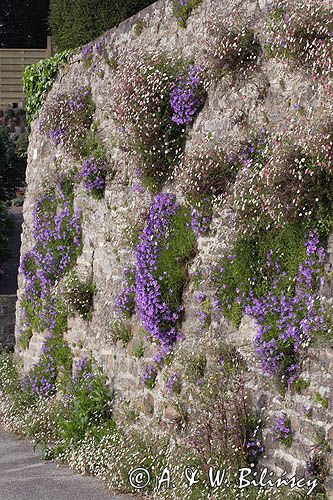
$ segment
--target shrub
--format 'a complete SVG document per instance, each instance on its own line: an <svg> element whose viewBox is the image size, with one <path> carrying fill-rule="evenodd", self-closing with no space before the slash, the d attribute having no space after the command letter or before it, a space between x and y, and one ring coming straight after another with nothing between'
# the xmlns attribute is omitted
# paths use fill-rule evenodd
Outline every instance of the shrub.
<svg viewBox="0 0 333 500"><path fill-rule="evenodd" d="M52 33L54 37L57 50L72 49L89 42L134 14L153 2L150 0L116 0L111 3L107 0L76 0L70 4L64 0L51 0L50 5L50 15L49 19Z"/></svg>
<svg viewBox="0 0 333 500"><path fill-rule="evenodd" d="M59 69L69 58L71 54L71 51L67 50L57 54L53 57L41 60L37 63L29 65L25 68L23 80L23 84L26 97L26 103L25 105L27 122L29 126L33 119L37 117L38 113L44 102L49 91L53 84Z"/></svg>
<svg viewBox="0 0 333 500"><path fill-rule="evenodd" d="M0 199L0 265L4 261L9 257L11 253L8 238L9 235L13 226L13 222L12 218L9 214L3 202Z"/></svg>
<svg viewBox="0 0 333 500"><path fill-rule="evenodd" d="M9 131L6 127L0 127L0 200L6 201L15 196L15 189L24 185L25 177L26 159L20 157L18 153L15 149L15 144L10 140Z"/></svg>
<svg viewBox="0 0 333 500"><path fill-rule="evenodd" d="M185 143L185 129L175 123L172 119L173 112L170 103L171 94L173 83L182 69L183 65L182 61L164 53L156 53L151 55L136 53L134 57L121 62L119 66L117 84L115 91L117 98L115 105L115 118L122 132L125 146L130 152L135 153L145 185L154 191L159 190L162 184L166 180L172 169L179 159Z"/></svg>
<svg viewBox="0 0 333 500"><path fill-rule="evenodd" d="M205 60L205 65L210 75L215 79L219 79L228 74L239 74L241 70L246 73L255 68L258 63L258 58L261 52L261 48L259 42L251 28L244 26L229 25L224 21L218 21L210 28L209 35L206 41L205 52L204 56Z"/></svg>

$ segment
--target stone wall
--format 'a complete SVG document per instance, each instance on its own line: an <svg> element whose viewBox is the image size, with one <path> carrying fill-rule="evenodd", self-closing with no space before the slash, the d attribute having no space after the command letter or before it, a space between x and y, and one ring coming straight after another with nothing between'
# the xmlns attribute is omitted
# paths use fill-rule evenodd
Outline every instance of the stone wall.
<svg viewBox="0 0 333 500"><path fill-rule="evenodd" d="M88 196L79 185L75 191L75 206L83 208L83 250L76 267L83 276L91 270L97 287L92 320L88 322L78 317L70 318L66 338L71 345L82 346L81 353L91 353L106 372L115 391L144 413L142 419L151 426L170 417L161 374L153 391L143 387L140 379L145 362L151 358L153 349L147 344L143 360L133 357L133 350L144 334L137 315L131 321L133 338L125 347L121 341L115 342L113 332L115 298L121 289L121 280L123 267L134 262L133 250L125 244L124 235L126 228L141 211L149 207L152 197L148 192L138 193L134 190L136 165L128 161L122 150L115 147L111 137L118 131L110 118L114 97L111 90L116 76L108 66L102 78L85 70L79 55L75 55L69 65L62 70L50 93L50 98L58 89L69 90L76 86L91 85L93 99L96 104L95 120L99 123L98 132L106 148L112 151L112 158L117 168L115 178L108 183L104 199L99 201ZM288 391L285 398L281 397L273 383L263 378L253 350L254 326L246 316L237 331L228 324L215 316L206 332L199 320L194 285L190 281L184 293L185 317L181 328L185 336L184 345L191 346L209 334L235 344L248 362L247 385L257 406L263 408L266 453L263 463L278 473L284 470L302 477L306 460L311 450L317 446L316 431L322 429L327 440L332 440L333 435L329 415L331 409L333 356L329 346L312 348L304 370L304 376L311 384L299 395ZM320 109L325 99L319 85L315 84L300 70L292 70L277 60L264 60L259 70L249 80L234 82L226 78L211 88L206 104L194 124L185 148L190 152L197 144L213 135L227 149L247 137L249 129L260 130L263 123L269 123L272 129L282 130L293 117L293 102L305 101L311 109ZM260 35L260 23L270 2L253 0L221 2L217 0L204 0L202 4L191 16L186 31L179 27L172 13L171 0L161 0L104 35L109 49L130 53L135 49L165 49L178 52L185 57L197 54L207 31L208 22L218 9L224 17L237 6L239 16L247 20ZM33 123L30 139L27 178L28 187L24 207L24 223L22 243L22 254L33 246L32 226L33 208L43 191L43 186L52 173L52 157L61 155L48 138L40 133L37 120ZM215 210L210 235L198 238L198 253L189 266L189 274L199 271L207 271L216 258L232 244L231 210ZM274 419L285 408L291 416L295 438L292 446L287 450L280 444L272 443L269 429ZM17 343L16 354L23 360L26 371L38 360L44 333L35 332L26 351L21 350ZM133 30L139 18L145 21L145 27L139 37ZM315 400L317 392L329 400L328 410ZM176 181L164 188L181 196ZM16 334L18 339L22 312L18 305ZM312 407L312 417L308 418L304 412L304 404ZM19 301L22 293L22 277L19 277ZM332 291L327 289L324 294L329 297ZM114 404L117 410L119 398Z"/></svg>
<svg viewBox="0 0 333 500"><path fill-rule="evenodd" d="M15 311L17 296L15 295L0 295L0 346L6 348L13 349L15 345Z"/></svg>

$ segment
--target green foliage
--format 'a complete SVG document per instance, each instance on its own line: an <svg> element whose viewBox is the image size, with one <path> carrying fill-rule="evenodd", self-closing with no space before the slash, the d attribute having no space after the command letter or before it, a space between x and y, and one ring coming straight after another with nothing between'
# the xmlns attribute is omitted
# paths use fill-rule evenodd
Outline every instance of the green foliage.
<svg viewBox="0 0 333 500"><path fill-rule="evenodd" d="M191 227L191 219L187 208L183 207L177 213L170 222L170 235L163 244L158 260L158 266L156 274L162 278L160 282L162 297L168 304L172 310L176 310L179 306L181 302L182 293L184 285L187 279L187 275L186 264L190 258L194 255L195 245L195 235Z"/></svg>
<svg viewBox="0 0 333 500"><path fill-rule="evenodd" d="M96 287L91 277L84 281L80 280L78 276L75 272L72 272L63 287L63 301L67 308L69 314L78 314L82 319L90 320L92 315L94 295L96 291Z"/></svg>
<svg viewBox="0 0 333 500"><path fill-rule="evenodd" d="M316 441L318 445L323 452L329 453L332 451L331 448L331 447L325 436L325 432L323 431L319 431L316 435Z"/></svg>
<svg viewBox="0 0 333 500"><path fill-rule="evenodd" d="M233 255L224 257L220 264L213 273L213 278L217 291L217 295L224 305L224 314L232 321L235 326L239 326L242 314L242 308L237 299L243 296L248 296L251 290L254 294L254 297L259 298L266 295L270 291L275 274L275 266L277 262L281 266L281 271L286 273L285 277L279 281L279 290L285 290L287 296L292 295L294 288L293 279L297 273L299 265L306 257L304 230L300 225L290 223L280 230L273 230L267 231L261 230L251 235L239 235L233 250ZM272 263L268 267L267 258L268 252L272 252Z"/></svg>
<svg viewBox="0 0 333 500"><path fill-rule="evenodd" d="M186 28L188 18L189 18L193 10L197 8L202 2L202 0L188 0L188 4L186 5L182 5L179 0L173 0L173 13L176 18L178 23L182 28Z"/></svg>
<svg viewBox="0 0 333 500"><path fill-rule="evenodd" d="M143 174L142 179L143 185L153 193L158 192L180 159L186 142L185 127L177 124L172 119L173 112L170 105L171 83L183 72L186 66L183 60L166 53L162 52L151 55L138 55L140 64L135 60L128 61L119 68L117 90L119 98L115 112L115 118L120 127L125 127L123 139L125 147L133 152Z"/></svg>
<svg viewBox="0 0 333 500"><path fill-rule="evenodd" d="M289 417L285 419L285 427L290 430L287 437L283 437L285 436L281 434L280 439L279 437L280 442L286 446L287 448L291 447L293 440L293 434L291 431L291 421Z"/></svg>
<svg viewBox="0 0 333 500"><path fill-rule="evenodd" d="M186 374L187 378L190 382L195 384L200 380L204 378L207 362L206 356L203 353L198 355L194 355L188 356L186 364Z"/></svg>
<svg viewBox="0 0 333 500"><path fill-rule="evenodd" d="M71 54L71 51L65 50L48 59L44 59L32 65L28 65L25 69L23 80L24 89L26 94L26 117L28 125L37 116L40 109L46 98L47 94L52 86L58 71L61 66L66 63Z"/></svg>
<svg viewBox="0 0 333 500"><path fill-rule="evenodd" d="M128 342L132 339L133 335L131 329L124 322L117 320L113 323L112 331L113 335L116 340L122 341L124 345L128 344Z"/></svg>
<svg viewBox="0 0 333 500"><path fill-rule="evenodd" d="M91 431L102 423L107 423L109 430L115 428L115 424L111 418L111 395L107 385L107 379L100 370L89 361L87 365L76 373L71 381L68 382L67 391L69 404L65 413L59 417L59 422L58 422L60 433L66 443L76 442L82 439L88 431Z"/></svg>
<svg viewBox="0 0 333 500"><path fill-rule="evenodd" d="M136 23L134 27L134 31L136 35L136 36L140 36L142 32L146 26L146 24L143 20L139 19Z"/></svg>
<svg viewBox="0 0 333 500"><path fill-rule="evenodd" d="M37 364L29 371L25 384L25 391L32 394L36 398L42 396L47 398L55 394L58 388L65 388L71 375L72 367L72 354L70 348L63 338L63 332L67 325L66 317L62 316L60 320L56 318L57 324L53 331L52 335L46 338L44 342L42 353Z"/></svg>
<svg viewBox="0 0 333 500"><path fill-rule="evenodd" d="M0 199L0 264L9 257L11 253L9 245L8 237L13 227L13 218L8 212L3 202Z"/></svg>
<svg viewBox="0 0 333 500"><path fill-rule="evenodd" d="M300 377L294 381L293 386L297 394L301 394L302 391L306 389L310 386L310 381L307 381Z"/></svg>
<svg viewBox="0 0 333 500"><path fill-rule="evenodd" d="M50 15L49 20L53 37L54 37L57 50L72 49L89 42L134 14L153 2L150 0L115 0L111 2L108 0L74 0L70 2L66 0L51 0L50 5Z"/></svg>
<svg viewBox="0 0 333 500"><path fill-rule="evenodd" d="M318 392L316 392L314 397L315 401L321 404L323 408L328 409L329 405L329 402L327 398L323 396Z"/></svg>
<svg viewBox="0 0 333 500"><path fill-rule="evenodd" d="M132 353L135 358L140 359L144 356L145 350L144 342L143 341L139 341L133 348L133 349Z"/></svg>
<svg viewBox="0 0 333 500"><path fill-rule="evenodd" d="M15 189L24 185L25 175L26 159L21 157L18 153L13 142L11 141L8 128L0 126L0 200L6 201L15 195Z"/></svg>
<svg viewBox="0 0 333 500"><path fill-rule="evenodd" d="M13 354L2 351L0 351L0 387L1 391L8 393L15 393L19 386L19 378L16 365L14 359Z"/></svg>
<svg viewBox="0 0 333 500"><path fill-rule="evenodd" d="M102 142L97 133L97 126L98 125L94 124L91 130L87 133L83 143L81 151L83 158L87 159L93 155L96 160L101 159L105 159L106 151L105 147Z"/></svg>

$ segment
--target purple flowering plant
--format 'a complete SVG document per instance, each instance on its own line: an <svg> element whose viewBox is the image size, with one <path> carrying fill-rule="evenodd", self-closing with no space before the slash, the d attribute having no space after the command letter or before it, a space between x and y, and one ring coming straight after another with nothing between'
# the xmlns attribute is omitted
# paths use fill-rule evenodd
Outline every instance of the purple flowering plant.
<svg viewBox="0 0 333 500"><path fill-rule="evenodd" d="M106 181L106 177L108 172L109 166L108 162L104 159L100 158L95 158L92 154L89 158L84 161L81 171L79 173L79 178L82 179L84 185L87 192L97 199L103 198L104 194Z"/></svg>
<svg viewBox="0 0 333 500"><path fill-rule="evenodd" d="M50 189L49 193L43 196L36 204L34 210L34 224L33 235L36 243L30 250L23 255L20 268L24 282L22 297L23 320L21 326L20 345L26 348L34 330L46 330L51 331L56 328L57 318L57 298L55 294L55 287L57 283L73 265L81 250L81 215L79 211L73 208L73 202L72 195L68 188L73 181L60 177L55 187Z"/></svg>
<svg viewBox="0 0 333 500"><path fill-rule="evenodd" d="M203 66L190 64L185 73L179 76L173 86L170 97L170 104L173 111L173 114L171 118L177 125L191 125L203 106L206 98L206 92L204 88L203 75Z"/></svg>
<svg viewBox="0 0 333 500"><path fill-rule="evenodd" d="M273 439L282 443L287 447L291 446L293 440L293 436L291 428L291 423L290 419L287 414L283 412L276 421L276 422L272 429L273 435Z"/></svg>
<svg viewBox="0 0 333 500"><path fill-rule="evenodd" d="M180 394L181 390L181 381L180 374L177 372L172 373L167 379L165 383L165 387L170 395Z"/></svg>
<svg viewBox="0 0 333 500"><path fill-rule="evenodd" d="M135 311L135 298L136 288L135 284L136 278L136 270L135 266L128 266L123 269L122 289L121 293L117 296L116 301L116 307L118 316L123 317L128 319L131 318Z"/></svg>
<svg viewBox="0 0 333 500"><path fill-rule="evenodd" d="M300 363L314 337L325 331L325 310L317 294L323 278L324 272L325 251L320 244L319 235L313 230L305 241L301 228L291 225L263 245L257 238L250 239L244 238L239 239L234 249L234 254L224 258L220 267L213 270L213 279L218 290L219 305L224 315L233 320L238 327L243 311L255 320L257 327L255 346L264 373L269 376L276 376L283 385L294 383L300 373Z"/></svg>
<svg viewBox="0 0 333 500"><path fill-rule="evenodd" d="M104 65L106 64L110 66L114 69L118 68L116 58L109 53L107 47L105 38L101 37L96 41L90 43L82 48L81 53L81 58L84 68L91 71L95 73L102 78L104 75Z"/></svg>
<svg viewBox="0 0 333 500"><path fill-rule="evenodd" d="M157 369L162 366L166 359L170 354L174 343L179 337L177 326L182 314L181 298L183 287L187 277L186 268L186 263L192 255L194 250L195 236L192 230L188 210L177 203L175 195L166 193L156 195L150 209L146 223L135 251L136 262L135 269L131 268L124 273L125 285L122 293L118 296L116 305L121 314L133 314L133 297L140 320L151 338L159 345L153 360L153 365L148 366L143 376L144 383L154 384L157 374Z"/></svg>
<svg viewBox="0 0 333 500"><path fill-rule="evenodd" d="M106 377L101 370L92 359L85 357L81 357L74 367L72 377L68 378L67 385L65 389L66 393L67 407L65 415L58 419L59 430L61 435L65 442L76 442L83 438L89 430L96 428L100 424L107 425L110 430L115 428L111 410L111 396Z"/></svg>
<svg viewBox="0 0 333 500"><path fill-rule="evenodd" d="M184 263L192 255L195 238L190 226L189 214L176 202L176 196L167 192L156 196L151 206L146 225L140 238L140 242L136 249L136 304L141 321L149 334L163 346L168 346L174 343L178 335L175 326L180 317L182 310L180 303L182 290L186 277L186 269Z"/></svg>
<svg viewBox="0 0 333 500"><path fill-rule="evenodd" d="M66 316L58 313L57 324L49 332L43 343L39 361L34 365L27 375L22 381L22 389L30 393L35 397L49 397L55 394L59 387L64 387L71 375L72 365L72 356L71 351L68 345L64 340L62 334L66 324L67 325Z"/></svg>

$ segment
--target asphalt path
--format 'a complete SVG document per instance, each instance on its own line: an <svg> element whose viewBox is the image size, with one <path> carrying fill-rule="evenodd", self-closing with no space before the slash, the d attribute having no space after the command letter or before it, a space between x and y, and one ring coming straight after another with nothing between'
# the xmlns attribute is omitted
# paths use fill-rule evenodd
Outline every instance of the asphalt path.
<svg viewBox="0 0 333 500"><path fill-rule="evenodd" d="M54 462L42 460L38 452L34 453L31 443L17 438L0 429L0 500L107 500L132 500L139 497L124 495L112 495L102 482L95 478L77 474L65 466L59 466Z"/></svg>

